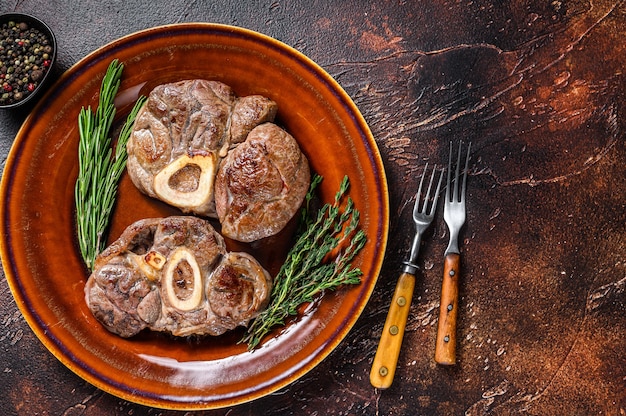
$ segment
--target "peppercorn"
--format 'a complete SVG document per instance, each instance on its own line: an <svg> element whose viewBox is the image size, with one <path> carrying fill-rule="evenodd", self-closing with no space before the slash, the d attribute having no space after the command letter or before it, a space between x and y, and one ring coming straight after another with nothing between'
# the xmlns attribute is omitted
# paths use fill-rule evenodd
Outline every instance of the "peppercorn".
<svg viewBox="0 0 626 416"><path fill-rule="evenodd" d="M53 49L51 40L44 33L24 22L11 21L0 24L0 105L7 105L16 103L30 95L39 85L50 68L52 61Z"/></svg>
<svg viewBox="0 0 626 416"><path fill-rule="evenodd" d="M41 70L34 70L30 72L30 79L35 82L40 80L41 79L43 75L43 71Z"/></svg>

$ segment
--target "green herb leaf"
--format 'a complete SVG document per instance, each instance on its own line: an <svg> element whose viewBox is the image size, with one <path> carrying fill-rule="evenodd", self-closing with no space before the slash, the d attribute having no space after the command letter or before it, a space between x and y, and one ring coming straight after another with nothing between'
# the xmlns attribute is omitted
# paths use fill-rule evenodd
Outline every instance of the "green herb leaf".
<svg viewBox="0 0 626 416"><path fill-rule="evenodd" d="M90 270L93 266L96 256L103 250L106 243L106 234L116 197L119 180L125 168L127 159L126 146L136 116L146 97L139 98L125 121L118 138L114 154L110 132L116 112L114 100L120 85L123 65L114 59L107 69L101 85L98 107L94 112L90 107L81 109L78 116L79 138L78 154L79 172L75 187L76 220L79 246L83 259Z"/></svg>
<svg viewBox="0 0 626 416"><path fill-rule="evenodd" d="M301 304L315 301L324 291L334 290L343 285L359 284L362 272L359 268L352 268L351 262L366 243L366 233L359 228L359 212L354 206L352 199L345 196L350 186L347 175L343 180L332 204L325 204L315 216L311 211L311 202L315 190L323 178L318 175L314 175L303 205L302 214L295 244L287 254L287 258L274 280L270 303L267 308L258 315L248 328L242 341L247 343L249 349L254 349L276 326L284 325L289 317L297 315L297 311Z"/></svg>

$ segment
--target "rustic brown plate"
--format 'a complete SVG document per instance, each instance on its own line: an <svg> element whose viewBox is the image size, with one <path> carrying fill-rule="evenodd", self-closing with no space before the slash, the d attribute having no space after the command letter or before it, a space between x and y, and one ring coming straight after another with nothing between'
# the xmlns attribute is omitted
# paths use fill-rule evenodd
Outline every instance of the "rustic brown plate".
<svg viewBox="0 0 626 416"><path fill-rule="evenodd" d="M124 399L150 406L174 409L205 409L229 406L261 397L289 384L316 366L344 339L362 311L376 283L386 247L388 228L388 194L383 164L369 128L353 102L332 77L304 55L274 39L241 28L201 23L158 27L129 35L105 46L83 59L66 72L36 107L19 132L4 168L0 198L2 264L16 302L35 334L56 357L79 376L103 390ZM277 332L254 353L238 342L243 334L238 331L217 338L174 339L161 334L147 333L125 340L106 331L93 317L85 305L83 289L88 275L77 248L74 227L74 184L77 173L77 116L82 106L96 106L98 89L108 64L115 58L126 64L118 101L118 118L125 117L138 94L147 94L152 87L160 83L192 78L216 79L231 85L239 95L258 93L271 97L279 106L278 120L299 142L313 169L324 176L319 197L330 203L344 175L348 174L352 185L350 193L362 215L362 224L369 241L354 263L365 272L361 284L328 294L283 330ZM109 239L117 238L123 229L136 219L174 214L178 212L144 196L123 177ZM286 251L278 241L275 252L264 250L264 263L274 274Z"/></svg>

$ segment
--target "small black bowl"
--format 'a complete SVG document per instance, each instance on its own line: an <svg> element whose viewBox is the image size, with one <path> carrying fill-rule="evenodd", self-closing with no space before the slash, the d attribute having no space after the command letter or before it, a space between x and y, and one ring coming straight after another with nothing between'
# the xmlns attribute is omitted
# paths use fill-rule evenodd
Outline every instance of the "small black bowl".
<svg viewBox="0 0 626 416"><path fill-rule="evenodd" d="M23 98L4 104L0 102L0 110L5 109L14 109L33 102L45 92L46 85L51 77L52 69L56 61L57 53L57 45L55 37L49 26L39 19L29 15L20 13L9 13L0 15L0 27L11 22L15 22L16 24L25 23L30 28L36 29L47 38L48 44L53 48L49 55L49 64L43 72L43 75L37 80L33 90L23 93ZM0 95L5 92L4 86L5 78L8 67L5 62L5 65L0 66ZM0 33L0 41L4 40Z"/></svg>

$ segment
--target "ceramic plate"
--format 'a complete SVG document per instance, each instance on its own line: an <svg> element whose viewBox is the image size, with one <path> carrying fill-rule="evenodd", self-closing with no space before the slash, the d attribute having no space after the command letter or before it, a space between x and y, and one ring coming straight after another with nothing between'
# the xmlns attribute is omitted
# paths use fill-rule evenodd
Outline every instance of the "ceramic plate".
<svg viewBox="0 0 626 416"><path fill-rule="evenodd" d="M343 340L363 310L376 283L385 250L388 228L388 196L384 169L376 144L364 119L346 93L323 69L299 52L271 38L241 28L209 24L185 24L152 28L114 41L81 60L61 77L30 115L18 133L4 169L1 191L1 249L5 273L16 302L32 329L47 348L72 371L99 388L123 399L150 406L173 409L205 409L229 406L258 398L284 387L315 367ZM350 193L360 212L368 243L354 262L364 273L361 284L328 294L287 327L277 331L253 353L239 342L244 331L235 331L220 337L196 339L174 339L163 334L145 333L127 340L107 332L92 316L85 303L83 290L88 274L77 249L74 218L74 185L77 174L77 116L82 106L96 106L100 82L110 62L117 57L125 66L117 103L119 120L125 117L139 94L146 95L157 84L193 78L215 79L230 85L238 95L263 94L278 102L278 122L297 139L313 170L324 176L319 195L324 202L331 201L344 175L348 175L352 185ZM140 194L125 175L121 183L109 241L118 237L125 227L141 218L171 215L179 212ZM277 241L275 250L264 251L263 264L274 274L285 256L286 246Z"/></svg>

